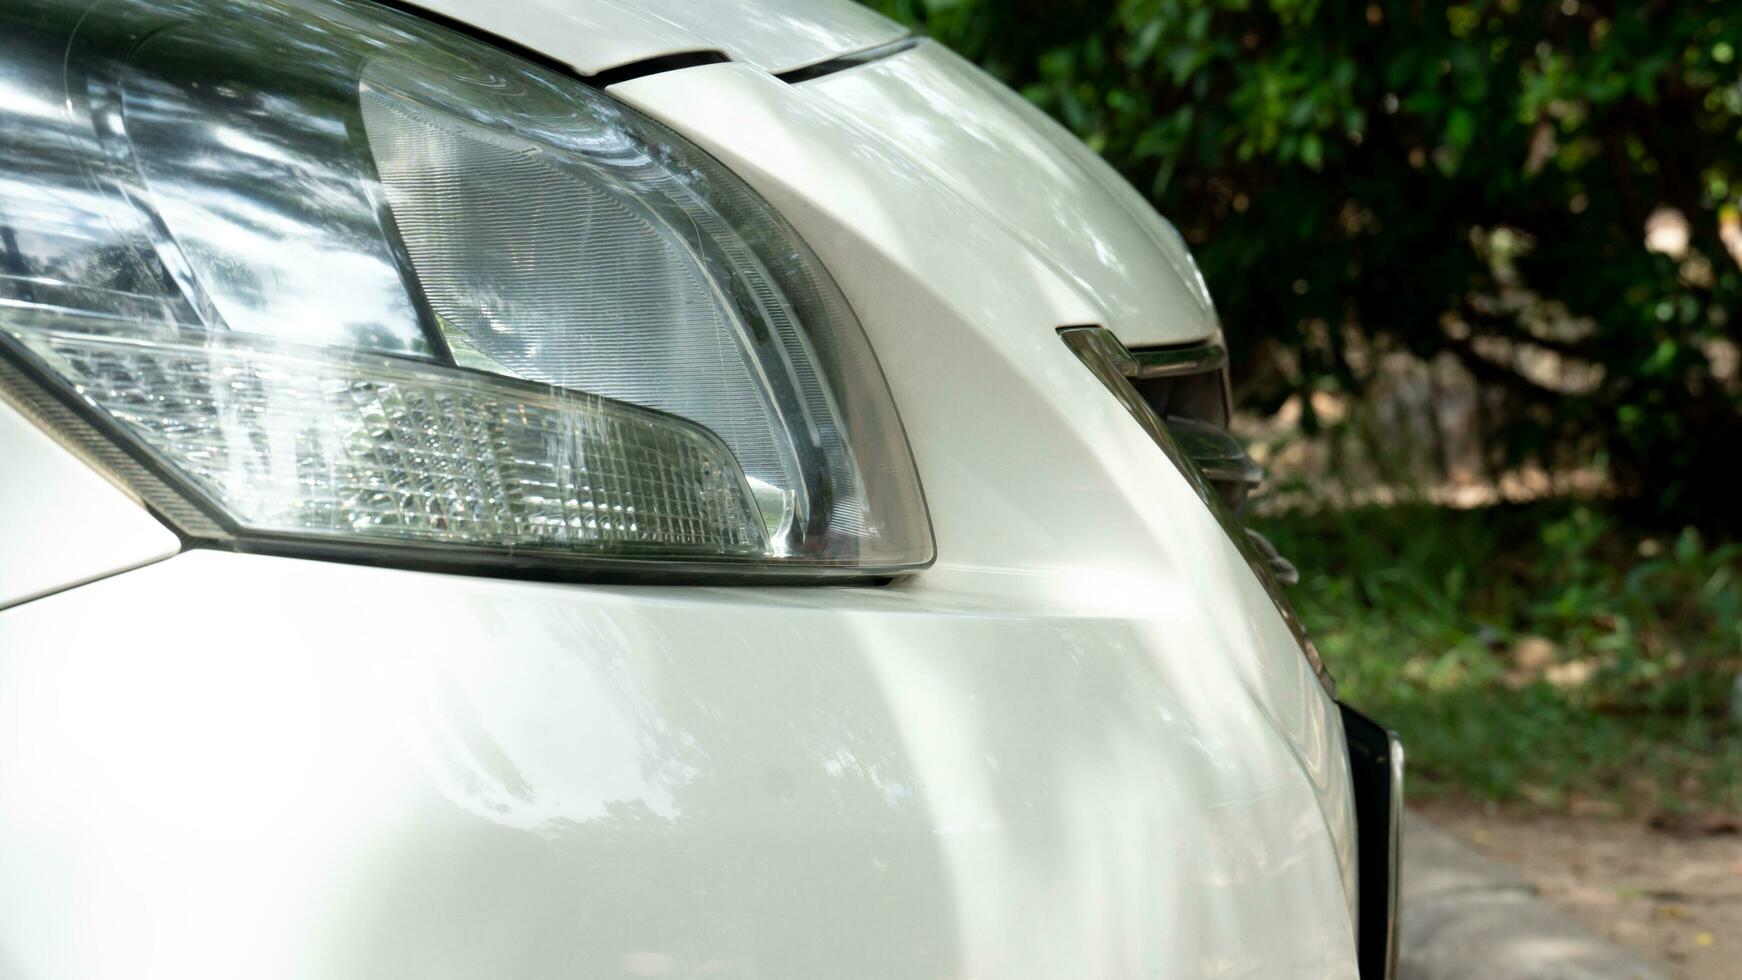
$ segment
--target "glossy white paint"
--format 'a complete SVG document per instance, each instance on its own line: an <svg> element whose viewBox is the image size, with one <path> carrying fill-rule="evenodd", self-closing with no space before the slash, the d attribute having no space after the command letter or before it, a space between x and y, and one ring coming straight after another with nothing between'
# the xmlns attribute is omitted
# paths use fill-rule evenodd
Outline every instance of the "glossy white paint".
<svg viewBox="0 0 1742 980"><path fill-rule="evenodd" d="M1088 579L1050 600L930 588L799 590L573 588L198 552L0 613L0 960L8 977L289 978L636 976L816 977L1353 976L1322 814L1303 760L1329 757L1339 741L1320 711L1287 732L1242 690L1241 668L1194 610L1087 599Z"/></svg>
<svg viewBox="0 0 1742 980"><path fill-rule="evenodd" d="M906 35L905 28L849 0L529 0L412 0L413 4L538 51L587 75L641 60L676 53L714 50L761 70L778 73L894 41Z"/></svg>
<svg viewBox="0 0 1742 980"><path fill-rule="evenodd" d="M1110 601L1132 615L1175 615L1190 607L1207 618L1202 628L1223 640L1203 655L1183 631L1171 632L1184 656L1237 664L1250 682L1236 698L1255 697L1286 731L1300 731L1330 708L1316 684L1298 685L1305 662L1260 585L1179 473L1057 339L1058 325L1099 321L1106 311L1054 272L1001 223L931 177L926 167L864 132L835 106L741 66L717 64L616 85L613 93L686 133L741 174L792 221L836 275L871 337L900 406L925 484L938 541L939 564L920 577L930 586L1047 600L1067 592L1103 609ZM1328 839L1341 856L1341 884L1320 897L1334 911L1352 893L1352 820L1341 775L1317 783ZM1309 770L1342 773L1340 739L1335 753L1309 758ZM1222 696L1206 687L1199 695L1213 702Z"/></svg>
<svg viewBox="0 0 1742 980"><path fill-rule="evenodd" d="M1042 241L1047 213L999 213L1011 188L964 188L956 175L977 150L866 122L864 99L898 108L958 87L1036 168L1083 166L1084 181L1030 177L1049 194L1085 193L1093 170L1010 132L1027 123L934 52L847 84L789 86L746 63L646 76L612 90L702 143L767 195L823 256L866 325L900 405L930 503L940 560L928 571L879 589L716 589L558 586L197 551L0 612L0 975L15 977L299 978L632 976L946 978L1353 977L1353 822L1339 719L1257 580L1180 474L1055 336L1059 325L1112 322L1141 290L1101 291L1084 249ZM587 2L545 19L544 51L582 50L612 7ZM1157 292L1155 323L1182 324L1202 310ZM1025 170L1000 164L985 179L1023 182Z"/></svg>
<svg viewBox="0 0 1742 980"><path fill-rule="evenodd" d="M1039 109L943 46L927 41L912 51L804 83L805 94L826 101L884 143L898 148L933 176L996 218L1061 277L1094 298L1102 316L1095 323L1111 330L1128 346L1186 343L1206 339L1217 331L1214 309L1179 234L1111 166Z"/></svg>
<svg viewBox="0 0 1742 980"><path fill-rule="evenodd" d="M0 608L172 555L181 547L177 538L138 504L48 436L4 401L0 401Z"/></svg>

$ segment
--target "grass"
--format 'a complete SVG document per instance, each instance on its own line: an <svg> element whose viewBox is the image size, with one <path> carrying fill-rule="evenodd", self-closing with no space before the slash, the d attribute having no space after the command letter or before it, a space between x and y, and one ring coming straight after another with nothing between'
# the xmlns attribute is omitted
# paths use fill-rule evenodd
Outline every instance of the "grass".
<svg viewBox="0 0 1742 980"><path fill-rule="evenodd" d="M1415 505L1287 514L1254 521L1304 572L1290 596L1340 682L1343 697L1400 732L1407 745L1411 796L1489 801L1549 811L1588 807L1620 813L1742 813L1742 727L1730 721L1733 684L1742 664L1742 546L1713 546L1692 529L1668 536L1630 530L1602 506L1559 502L1461 511Z"/></svg>

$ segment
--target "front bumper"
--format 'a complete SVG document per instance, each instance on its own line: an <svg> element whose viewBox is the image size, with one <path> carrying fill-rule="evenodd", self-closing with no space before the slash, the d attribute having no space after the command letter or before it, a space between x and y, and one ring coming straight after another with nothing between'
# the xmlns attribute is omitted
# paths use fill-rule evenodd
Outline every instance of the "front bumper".
<svg viewBox="0 0 1742 980"><path fill-rule="evenodd" d="M0 611L0 960L14 977L478 977L588 976L879 977L1355 976L1343 877L1348 775L1337 714L1298 655L1262 680L1295 692L1270 704L1252 695L1256 678L1180 594L1123 605L1108 581L1054 579L1041 596L902 584L882 589L668 589L545 585L211 552L196 552Z"/></svg>

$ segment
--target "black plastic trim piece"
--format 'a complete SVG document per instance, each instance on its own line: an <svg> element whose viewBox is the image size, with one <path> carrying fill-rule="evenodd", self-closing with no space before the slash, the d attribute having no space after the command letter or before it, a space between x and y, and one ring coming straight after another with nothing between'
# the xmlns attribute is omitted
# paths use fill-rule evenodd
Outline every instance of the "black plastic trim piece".
<svg viewBox="0 0 1742 980"><path fill-rule="evenodd" d="M607 585L816 587L821 586L879 586L924 570L919 567L896 569L738 563L677 558L638 559L595 555L553 556L548 552L521 553L445 544L346 541L250 531L227 542L191 542L191 546L247 554L284 557L443 574L556 583Z"/></svg>
<svg viewBox="0 0 1742 980"><path fill-rule="evenodd" d="M1225 347L1214 340L1197 343L1130 350L1133 363L1127 376L1136 379L1148 379L1187 376L1221 370L1227 366L1228 356Z"/></svg>
<svg viewBox="0 0 1742 980"><path fill-rule="evenodd" d="M779 73L775 77L790 84L797 84L884 59L909 50L919 45L924 38L917 36L909 36L892 42Z"/></svg>
<svg viewBox="0 0 1742 980"><path fill-rule="evenodd" d="M651 75L714 64L729 63L731 59L722 52L715 50L699 50L657 56L628 63L590 75L576 76L589 85L603 89L615 84Z"/></svg>
<svg viewBox="0 0 1742 980"><path fill-rule="evenodd" d="M1361 980L1392 980L1396 976L1399 912L1399 877L1401 860L1403 751L1397 735L1345 704L1339 703L1350 761L1351 788L1354 799L1357 837L1358 934L1356 951Z"/></svg>
<svg viewBox="0 0 1742 980"><path fill-rule="evenodd" d="M698 50L651 57L627 63L589 75L545 53L472 24L423 7L413 0L372 0L378 5L484 43L552 71L600 89L616 83L673 70L727 62L732 59L719 50Z"/></svg>

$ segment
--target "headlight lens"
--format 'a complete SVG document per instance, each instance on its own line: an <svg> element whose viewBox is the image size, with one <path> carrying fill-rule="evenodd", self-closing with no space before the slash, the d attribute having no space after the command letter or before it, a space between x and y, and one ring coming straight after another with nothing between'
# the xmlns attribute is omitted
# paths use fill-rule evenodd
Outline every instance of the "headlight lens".
<svg viewBox="0 0 1742 980"><path fill-rule="evenodd" d="M861 328L819 261L767 204L700 149L583 84L410 17L348 0L101 0L26 0L0 18L0 341L35 379L69 397L156 478L131 481L145 498L170 485L213 518L183 533L249 547L367 548L377 553L581 567L676 560L700 568L887 573L928 563L933 548L918 481L890 395Z"/></svg>

